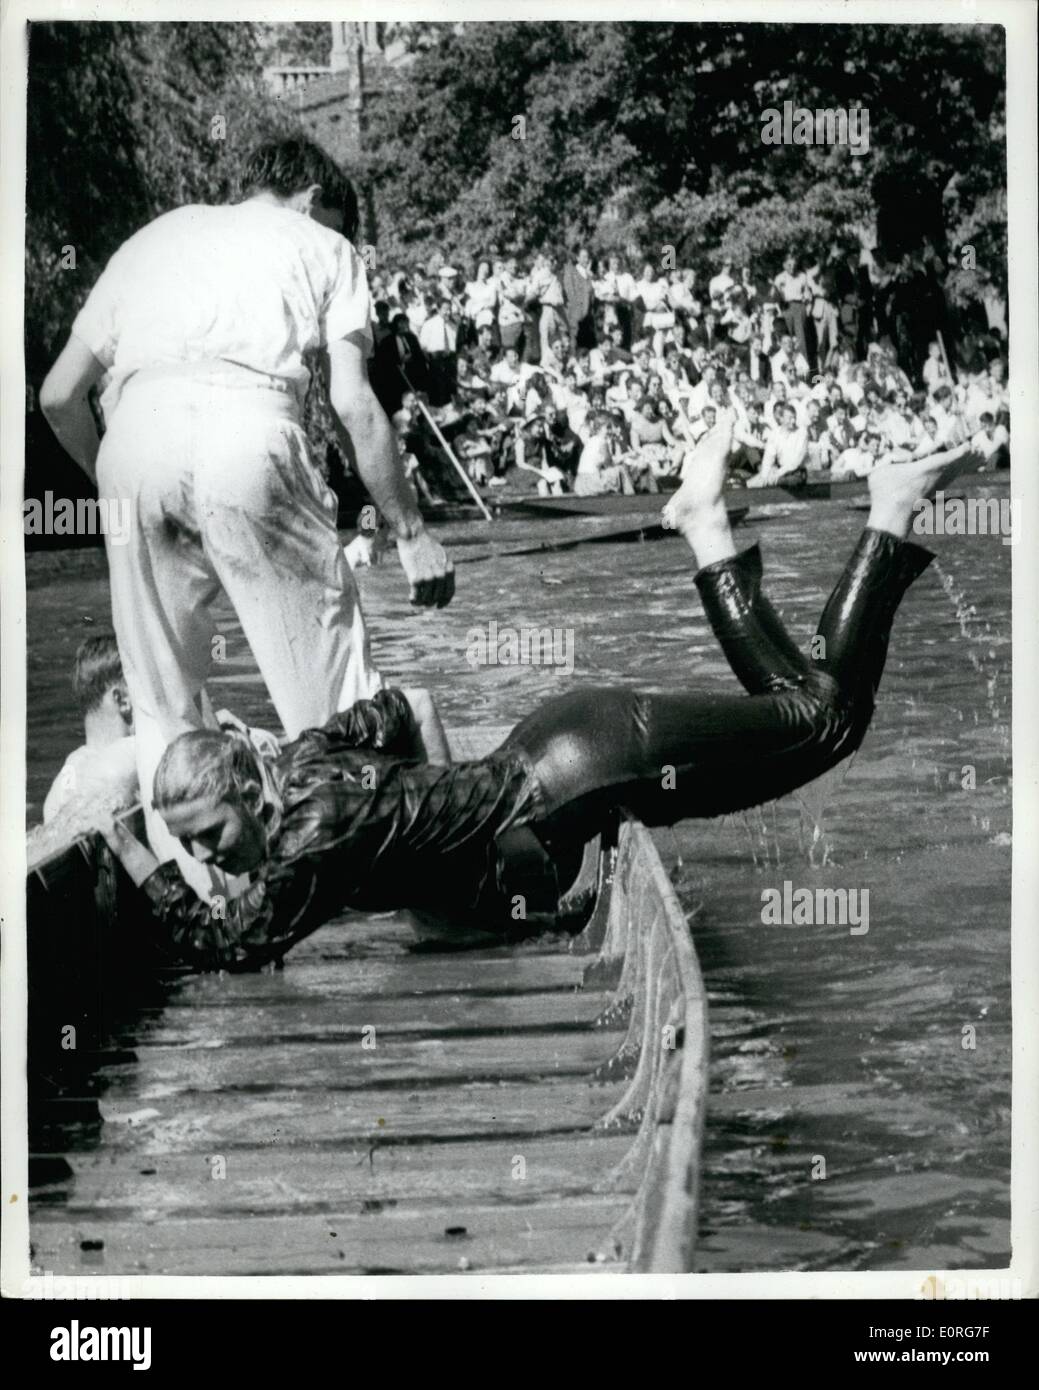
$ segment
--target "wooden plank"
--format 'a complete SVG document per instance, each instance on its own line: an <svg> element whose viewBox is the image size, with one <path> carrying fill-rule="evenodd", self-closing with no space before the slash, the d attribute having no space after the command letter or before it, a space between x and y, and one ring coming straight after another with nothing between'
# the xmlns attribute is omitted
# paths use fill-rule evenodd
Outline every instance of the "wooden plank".
<svg viewBox="0 0 1039 1390"><path fill-rule="evenodd" d="M597 1132L553 1137L380 1147L373 1151L367 1143L335 1150L245 1148L229 1151L221 1167L200 1153L163 1153L147 1158L131 1151L66 1155L70 1174L37 1190L34 1199L41 1211L58 1202L65 1217L84 1217L158 1210L172 1217L183 1213L238 1214L317 1210L375 1202L431 1200L462 1192L470 1199L522 1200L592 1191L609 1183L611 1171L623 1160L632 1142L631 1134ZM616 1190L635 1191L636 1179Z"/></svg>
<svg viewBox="0 0 1039 1390"><path fill-rule="evenodd" d="M588 1074L613 1055L624 1035L616 1031L589 1030L502 1036L416 1038L390 1038L375 1030L372 1048L365 1048L360 1034L345 1035L340 1042L268 1043L259 1047L227 1046L219 1039L178 1047L140 1046L135 1060L104 1067L105 1098L114 1103L131 1094L147 1105L152 1096L167 1096L173 1091L199 1094L226 1091L236 1094L266 1093L279 1089L342 1090L405 1084L461 1085L474 1080Z"/></svg>
<svg viewBox="0 0 1039 1390"><path fill-rule="evenodd" d="M362 999L368 996L405 998L434 995L506 996L580 989L586 960L562 953L548 957L504 951L500 953L430 955L399 958L357 958L339 965L323 961L295 964L291 955L283 971L230 975L187 976L170 995L167 1008L225 1006L232 1002L283 1000L295 1003L320 997L329 1001Z"/></svg>
<svg viewBox="0 0 1039 1390"><path fill-rule="evenodd" d="M617 1084L593 1084L582 1080L546 1078L537 1082L507 1081L440 1088L370 1088L352 1091L284 1091L266 1096L211 1093L99 1101L106 1150L135 1149L145 1153L179 1152L224 1153L228 1146L265 1144L274 1149L300 1144L353 1145L365 1140L387 1144L514 1135L541 1135L589 1130L621 1092ZM55 1153L44 1132L38 1147L41 1152Z"/></svg>
<svg viewBox="0 0 1039 1390"><path fill-rule="evenodd" d="M475 996L448 994L402 998L370 998L338 1004L317 998L294 1001L278 998L234 1006L214 1005L198 1012L184 1008L160 1012L138 1025L128 1025L114 1035L113 1057L119 1043L131 1050L139 1046L243 1045L333 1040L361 1036L361 1028L374 1025L379 1036L495 1035L518 1036L555 1027L590 1027L609 1004L599 993L561 991L513 996Z"/></svg>
<svg viewBox="0 0 1039 1390"><path fill-rule="evenodd" d="M33 1266L60 1274L91 1272L95 1274L238 1275L378 1273L442 1273L488 1270L503 1266L518 1270L530 1265L595 1263L619 1258L611 1239L611 1229L625 1214L631 1199L623 1197L570 1197L542 1203L474 1204L465 1200L423 1208L404 1204L362 1214L354 1210L336 1210L324 1215L165 1219L162 1213L140 1214L121 1222L106 1218L66 1219L41 1212L33 1223ZM84 1253L83 1241L96 1247Z"/></svg>

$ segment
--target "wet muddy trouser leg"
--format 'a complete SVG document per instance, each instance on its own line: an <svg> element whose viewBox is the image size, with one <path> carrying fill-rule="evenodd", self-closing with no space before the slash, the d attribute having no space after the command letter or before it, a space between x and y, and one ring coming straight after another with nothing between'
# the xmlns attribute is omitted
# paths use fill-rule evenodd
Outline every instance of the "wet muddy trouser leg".
<svg viewBox="0 0 1039 1390"><path fill-rule="evenodd" d="M760 589L761 569L757 548L702 569L695 579L712 627L747 695L714 695L681 690L659 694L615 689L583 690L548 702L514 729L505 746L522 749L531 762L542 800L542 814L527 821L542 834L565 841L594 834L608 809L622 805L653 826L745 809L785 794L809 782L850 755L859 746L871 719L895 610L908 587L934 556L888 533L866 529L824 609L813 646L814 660L802 655Z"/></svg>
<svg viewBox="0 0 1039 1390"><path fill-rule="evenodd" d="M99 492L130 510L127 543L108 545L114 625L135 715L142 798L149 816L149 834L159 858L176 858L195 883L200 867L179 849L150 808L152 778L163 749L180 732L203 725L200 696L207 681L216 692L230 669L228 644L217 628L212 607L224 595L234 609L287 735L291 738L377 691L382 682L372 663L356 589L335 529L335 499L311 461L292 398L281 393L150 374L127 385L103 441L98 464Z"/></svg>

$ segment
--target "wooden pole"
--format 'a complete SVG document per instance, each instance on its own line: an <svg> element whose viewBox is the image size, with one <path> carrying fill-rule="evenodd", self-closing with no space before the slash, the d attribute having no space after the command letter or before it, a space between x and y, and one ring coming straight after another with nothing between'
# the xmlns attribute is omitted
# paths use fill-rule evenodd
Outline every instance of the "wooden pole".
<svg viewBox="0 0 1039 1390"><path fill-rule="evenodd" d="M417 403L450 461L457 471L487 521L493 521L492 514L482 498L423 401L410 382L401 367L401 373L410 390L415 394Z"/></svg>

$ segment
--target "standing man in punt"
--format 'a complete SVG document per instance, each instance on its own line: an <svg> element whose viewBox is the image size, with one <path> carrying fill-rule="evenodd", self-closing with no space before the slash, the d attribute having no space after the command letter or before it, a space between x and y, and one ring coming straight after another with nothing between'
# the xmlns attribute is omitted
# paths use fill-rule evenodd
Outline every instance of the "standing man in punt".
<svg viewBox="0 0 1039 1390"><path fill-rule="evenodd" d="M368 381L372 309L365 268L351 241L357 222L357 199L349 180L323 150L302 138L262 145L243 170L244 201L224 206L189 205L160 216L120 246L89 295L41 392L41 407L64 448L98 485L100 496L128 503L133 520L128 544L108 546L114 627L134 713L141 793L149 818L149 835L160 856L186 859L151 809L152 775L168 742L203 723L201 695L220 647L212 609L222 590L234 608L287 735L291 740L381 689L356 589L336 531L336 500L313 461L300 416L309 378L304 354L322 351L335 423L350 461L394 534L414 605L443 607L453 595L454 573L442 548L424 529L389 422ZM106 432L100 440L87 395L103 378ZM427 747L439 735L427 709Z"/></svg>

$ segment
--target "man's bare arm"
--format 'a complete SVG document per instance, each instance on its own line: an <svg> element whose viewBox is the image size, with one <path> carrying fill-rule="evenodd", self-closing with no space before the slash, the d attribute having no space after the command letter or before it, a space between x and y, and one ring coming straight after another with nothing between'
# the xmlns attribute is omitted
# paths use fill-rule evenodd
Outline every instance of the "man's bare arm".
<svg viewBox="0 0 1039 1390"><path fill-rule="evenodd" d="M415 605L444 607L454 594L454 569L440 544L427 533L417 506L415 494L406 477L393 429L368 380L363 336L355 334L328 345L330 402L346 455L380 511L395 532L400 558L411 588L410 600Z"/></svg>
<svg viewBox="0 0 1039 1390"><path fill-rule="evenodd" d="M92 481L96 483L96 460L100 443L96 423L88 399L89 390L99 381L105 369L87 346L72 334L47 376L40 391L40 408L62 446Z"/></svg>

